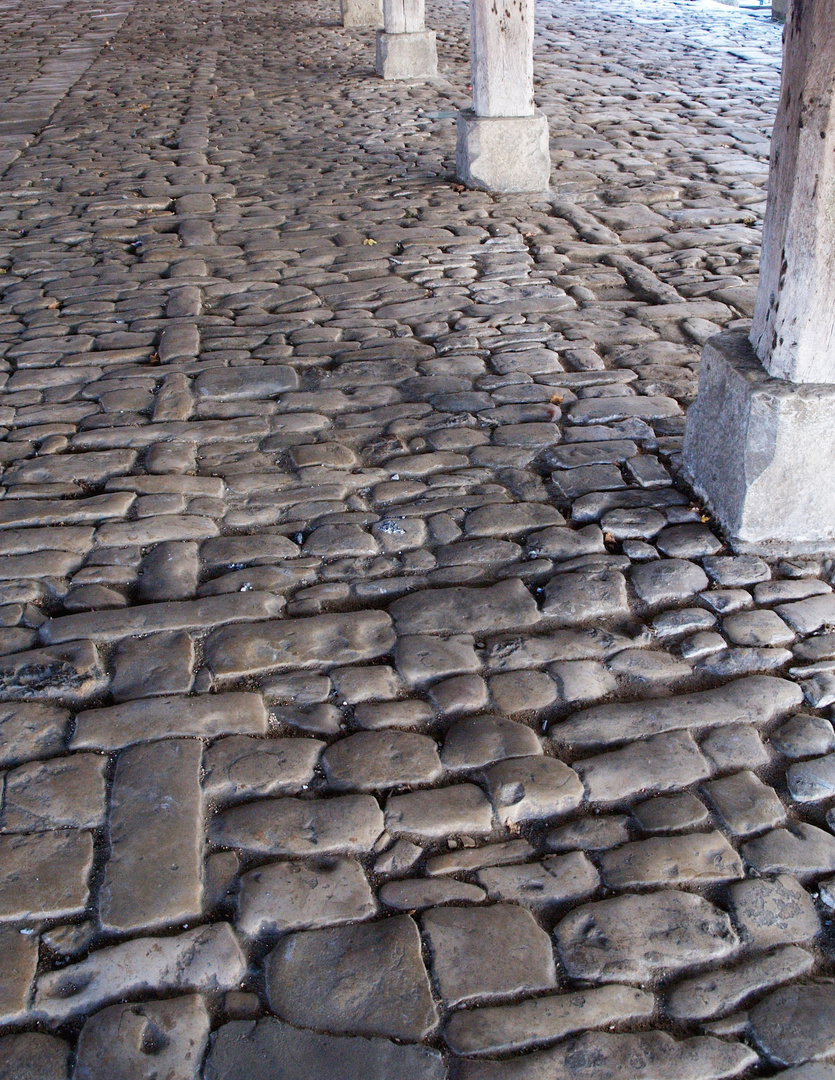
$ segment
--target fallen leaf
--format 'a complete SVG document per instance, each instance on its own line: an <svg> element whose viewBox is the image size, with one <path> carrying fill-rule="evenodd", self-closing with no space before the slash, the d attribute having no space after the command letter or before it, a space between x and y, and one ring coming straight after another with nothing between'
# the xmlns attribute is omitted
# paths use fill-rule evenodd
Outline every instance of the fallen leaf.
<svg viewBox="0 0 835 1080"><path fill-rule="evenodd" d="M371 238L366 238L363 242L363 246L375 246L378 242Z"/></svg>

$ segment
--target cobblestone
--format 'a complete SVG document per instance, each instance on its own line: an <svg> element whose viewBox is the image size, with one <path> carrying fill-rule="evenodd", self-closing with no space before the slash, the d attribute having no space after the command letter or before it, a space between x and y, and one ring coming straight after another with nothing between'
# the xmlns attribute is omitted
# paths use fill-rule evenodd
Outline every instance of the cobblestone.
<svg viewBox="0 0 835 1080"><path fill-rule="evenodd" d="M438 33L440 76L406 85L373 77L373 35L338 25L336 4L53 0L26 5L10 0L0 13L6 61L0 84L0 595L0 924L0 1078L133 1077L317 1080L718 1080L832 1056L825 998L832 969L814 899L834 871L829 778L833 597L827 562L734 556L678 479L684 411L695 395L700 344L719 328L742 328L752 313L781 31L760 13L668 0L537 6L536 98L551 124L552 188L538 196L489 196L454 184L455 111L469 104L466 7L430 0L427 21Z"/></svg>

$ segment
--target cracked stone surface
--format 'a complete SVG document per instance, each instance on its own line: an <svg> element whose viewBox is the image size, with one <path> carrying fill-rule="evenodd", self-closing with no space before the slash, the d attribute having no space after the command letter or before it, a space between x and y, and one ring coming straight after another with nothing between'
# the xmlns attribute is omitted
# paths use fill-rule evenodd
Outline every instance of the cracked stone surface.
<svg viewBox="0 0 835 1080"><path fill-rule="evenodd" d="M551 125L552 187L542 196L492 196L454 183L455 112L470 103L467 5L429 0L427 22L438 33L439 78L404 84L375 78L373 33L341 28L336 0L111 0L5 0L0 14L0 654L0 1079L47 1080L107 1076L187 1080L717 1080L745 1076L826 1077L834 1052L828 933L835 887L834 595L830 560L736 557L678 479L685 409L694 398L701 344L720 329L744 327L752 312L780 65L780 28L762 11L662 0L537 5L536 98Z"/></svg>

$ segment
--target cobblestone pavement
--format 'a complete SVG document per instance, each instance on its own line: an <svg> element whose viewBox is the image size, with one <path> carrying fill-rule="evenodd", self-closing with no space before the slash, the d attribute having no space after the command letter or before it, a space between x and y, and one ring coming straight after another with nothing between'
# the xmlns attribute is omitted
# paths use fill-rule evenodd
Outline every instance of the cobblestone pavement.
<svg viewBox="0 0 835 1080"><path fill-rule="evenodd" d="M741 1074L831 1080L835 1065L802 1063L835 1055L831 910L835 902L835 730L835 604L829 560L732 557L674 475L702 342L720 327L744 329L752 307L781 31L761 17L679 0L569 0L541 5L537 96L549 114L555 167L548 197L497 197L461 190L452 177L455 109L467 103L466 4L431 3L444 76L432 84L386 85L373 76L373 35L340 29L333 0L116 0L0 4L6 63L1 86L0 321L3 349L0 534L0 754L4 777L0 846L0 1077L11 1080L716 1080Z"/></svg>

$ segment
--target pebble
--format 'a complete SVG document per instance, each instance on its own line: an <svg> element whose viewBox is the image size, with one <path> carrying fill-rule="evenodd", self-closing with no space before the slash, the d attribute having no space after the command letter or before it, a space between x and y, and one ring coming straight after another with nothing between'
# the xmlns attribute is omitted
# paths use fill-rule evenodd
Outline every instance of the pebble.
<svg viewBox="0 0 835 1080"><path fill-rule="evenodd" d="M577 762L576 769L584 784L590 801L604 805L610 805L647 791L663 792L685 787L710 775L711 769L689 732L672 731L632 743L626 747Z"/></svg>
<svg viewBox="0 0 835 1080"><path fill-rule="evenodd" d="M555 758L541 756L509 758L487 767L483 773L485 786L498 819L505 826L554 817L575 809L583 799L583 787L575 771Z"/></svg>
<svg viewBox="0 0 835 1080"><path fill-rule="evenodd" d="M476 836L488 835L492 830L492 813L490 803L480 788L473 784L461 783L447 787L392 796L387 800L385 814L385 827L392 836L415 840L424 839L441 839L448 836L464 834Z"/></svg>
<svg viewBox="0 0 835 1080"><path fill-rule="evenodd" d="M797 714L780 726L772 735L770 739L773 746L783 755L790 758L800 758L824 755L835 748L835 731L830 721L813 715Z"/></svg>
<svg viewBox="0 0 835 1080"><path fill-rule="evenodd" d="M765 827L774 827L784 822L786 815L782 804L774 789L765 784L750 770L743 771L705 784L704 789L728 831L735 836L743 836L760 831Z"/></svg>
<svg viewBox="0 0 835 1080"><path fill-rule="evenodd" d="M649 886L701 883L735 880L744 876L743 864L736 852L718 830L671 837L656 837L625 844L615 850L602 853L600 860L603 883L611 888L621 889Z"/></svg>
<svg viewBox="0 0 835 1080"><path fill-rule="evenodd" d="M528 863L516 866L494 866L478 871L477 878L491 900L514 902L537 909L550 907L568 901L587 898L596 890L600 882L598 871L582 852L572 852L566 855L548 857L537 863Z"/></svg>
<svg viewBox="0 0 835 1080"><path fill-rule="evenodd" d="M226 803L246 798L299 793L311 782L325 744L317 739L277 738L260 738L243 735L232 735L216 740L203 754L203 790L205 797L218 803Z"/></svg>

